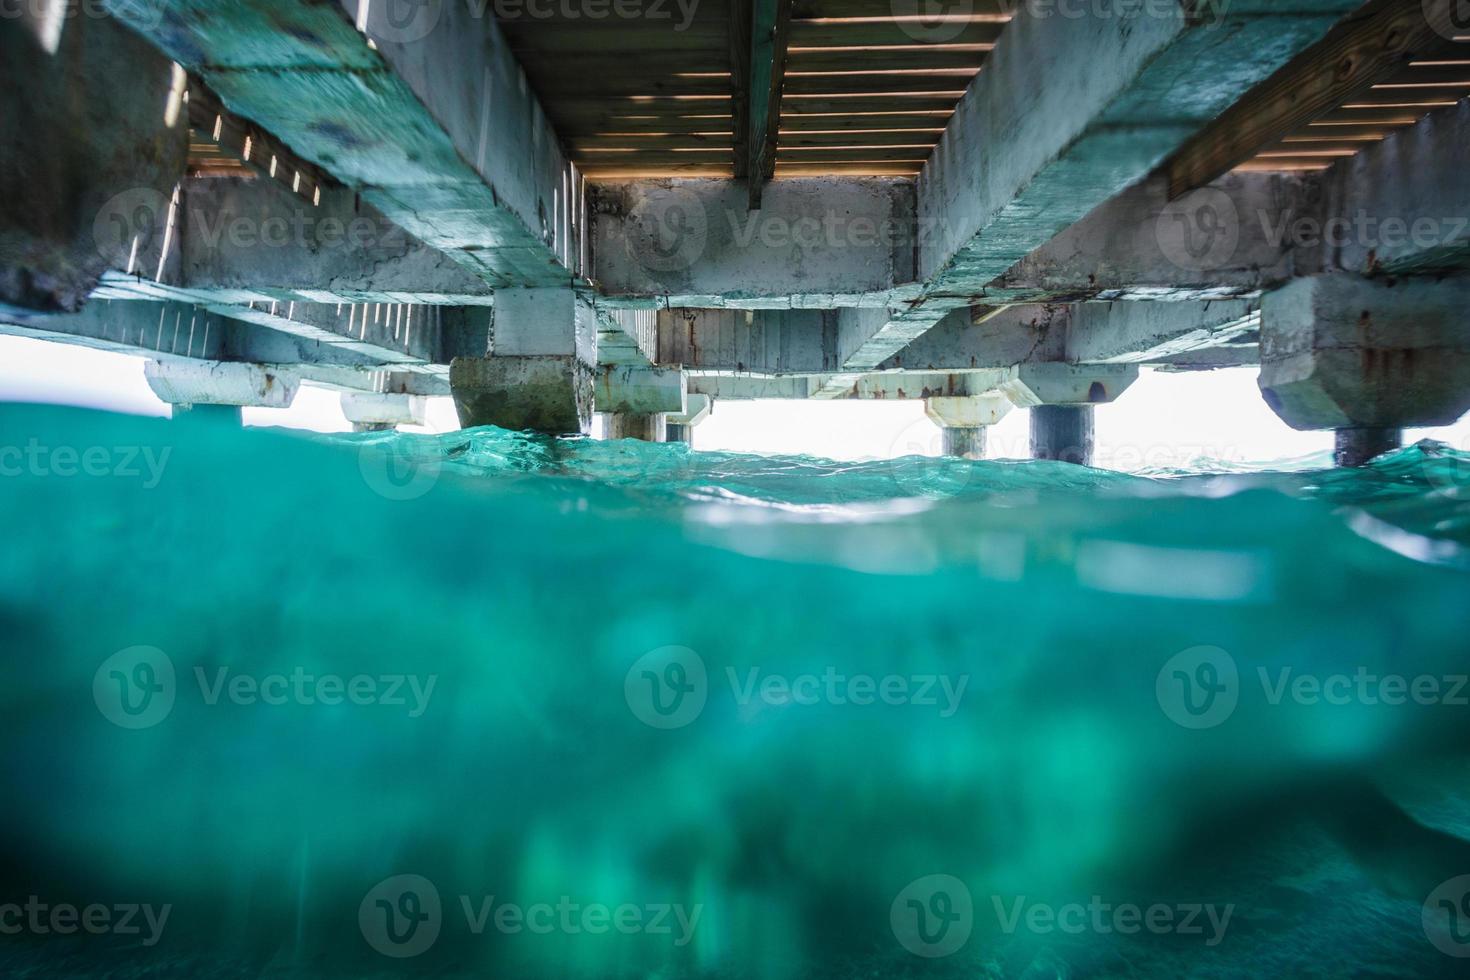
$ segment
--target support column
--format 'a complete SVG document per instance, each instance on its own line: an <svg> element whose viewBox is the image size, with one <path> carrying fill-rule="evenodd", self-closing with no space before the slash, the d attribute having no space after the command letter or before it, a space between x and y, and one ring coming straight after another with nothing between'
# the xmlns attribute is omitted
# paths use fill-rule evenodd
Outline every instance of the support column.
<svg viewBox="0 0 1470 980"><path fill-rule="evenodd" d="M1139 368L1132 364L1072 364L1054 362L1020 365L1015 370L1015 378L1001 387L1017 406L1031 408L1031 449L1033 459L1067 462L1087 466L1092 465L1094 456L1094 406L1113 402L1137 380Z"/></svg>
<svg viewBox="0 0 1470 980"><path fill-rule="evenodd" d="M1268 405L1294 429L1336 431L1336 460L1339 466L1357 467L1401 446L1403 428L1451 425L1470 409L1470 337L1463 328L1464 311L1470 307L1470 277L1372 279L1337 273L1298 280L1262 299L1261 388Z"/></svg>
<svg viewBox="0 0 1470 980"><path fill-rule="evenodd" d="M712 413L713 400L710 396L701 394L687 394L686 399L687 409L684 414L669 414L665 416L665 441L692 444L693 430Z"/></svg>
<svg viewBox="0 0 1470 980"><path fill-rule="evenodd" d="M657 413L641 414L619 413L603 413L605 424L605 438L609 440L628 439L635 439L648 442L664 442L664 415Z"/></svg>
<svg viewBox="0 0 1470 980"><path fill-rule="evenodd" d="M986 431L989 426L998 423L1012 408L1011 402L1002 394L975 396L933 397L925 399L925 413L942 430L942 451L944 456L974 460L984 460L986 448Z"/></svg>
<svg viewBox="0 0 1470 980"><path fill-rule="evenodd" d="M1031 451L1033 459L1066 462L1087 466L1092 465L1095 447L1094 412L1092 406L1065 405L1039 405L1031 408Z"/></svg>
<svg viewBox="0 0 1470 980"><path fill-rule="evenodd" d="M1337 430L1335 434L1335 462L1339 467L1356 468L1363 467L1376 458L1402 448L1403 440L1403 430L1393 428L1350 428Z"/></svg>
<svg viewBox="0 0 1470 980"><path fill-rule="evenodd" d="M489 425L554 435L580 434L589 427L593 401L593 379L596 354L596 320L591 306L572 291L570 287L497 290L490 334L490 354L484 357L455 357L451 363L450 386L461 424L466 427Z"/></svg>

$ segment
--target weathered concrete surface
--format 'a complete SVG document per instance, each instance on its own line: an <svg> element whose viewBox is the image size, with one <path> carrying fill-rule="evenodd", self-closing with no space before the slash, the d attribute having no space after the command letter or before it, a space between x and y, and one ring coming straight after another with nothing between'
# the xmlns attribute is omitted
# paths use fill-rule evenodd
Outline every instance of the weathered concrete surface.
<svg viewBox="0 0 1470 980"><path fill-rule="evenodd" d="M657 356L658 314L653 310L607 308L599 301L596 307L598 324L597 337L597 353L599 366L651 366Z"/></svg>
<svg viewBox="0 0 1470 980"><path fill-rule="evenodd" d="M0 115L0 144L7 154L0 172L0 305L49 312L77 311L107 268L128 266L154 273L164 246L155 229L164 223L175 184L184 176L188 128L176 102L174 69L166 58L108 18L68 16L56 34L10 16L0 19L0 89L7 103Z"/></svg>
<svg viewBox="0 0 1470 980"><path fill-rule="evenodd" d="M773 182L765 188L760 211L749 211L744 183L726 180L674 179L610 183L599 186L592 199L593 277L609 300L660 307L764 308L884 305L912 291L895 290L915 281L914 187L911 182L885 178L796 178Z"/></svg>
<svg viewBox="0 0 1470 980"><path fill-rule="evenodd" d="M963 428L946 426L941 429L941 451L944 456L978 461L986 459L987 431L984 427Z"/></svg>
<svg viewBox="0 0 1470 980"><path fill-rule="evenodd" d="M1032 408L1030 422L1031 453L1033 459L1065 462L1087 466L1092 464L1095 448L1094 409L1090 406L1060 405L1039 405Z"/></svg>
<svg viewBox="0 0 1470 980"><path fill-rule="evenodd" d="M1470 278L1373 280L1338 273L1301 279L1263 298L1260 385L1267 402L1283 420L1298 430L1450 426L1470 409L1470 332L1465 329L1466 310L1470 308Z"/></svg>
<svg viewBox="0 0 1470 980"><path fill-rule="evenodd" d="M185 180L181 196L181 260L177 274L163 282L189 290L195 297L231 301L228 297L246 292L258 299L302 300L323 303L411 303L445 305L490 305L492 290L484 280L400 228L345 187L323 188L316 204L271 181L215 177Z"/></svg>
<svg viewBox="0 0 1470 980"><path fill-rule="evenodd" d="M836 310L712 310L677 309L657 312L656 362L698 369L777 376L791 374L810 374L835 370L837 362L837 332L842 313Z"/></svg>
<svg viewBox="0 0 1470 980"><path fill-rule="evenodd" d="M591 305L572 288L520 288L497 291L486 352L456 356L450 363L450 384L461 423L466 426L490 425L553 434L574 434L586 431L592 414L598 319Z"/></svg>
<svg viewBox="0 0 1470 980"><path fill-rule="evenodd" d="M1138 379L1139 367L1132 364L1076 364L1051 362L1023 364L1016 366L1011 378L998 387L1019 407L1096 405L1115 401Z"/></svg>
<svg viewBox="0 0 1470 980"><path fill-rule="evenodd" d="M1292 174L1234 173L1176 201L1169 201L1167 174L1156 175L1114 197L1016 263L984 291L992 301L1061 301L1069 299L1124 299L1178 301L1252 297L1293 277L1303 265L1311 273L1315 256L1299 254L1289 230L1294 217L1317 214L1322 202L1317 179Z"/></svg>
<svg viewBox="0 0 1470 980"><path fill-rule="evenodd" d="M532 431L555 435L578 434L587 431L592 408L592 369L576 356L524 356L500 355L486 358L455 358L450 364L450 386L462 426L496 425L507 429Z"/></svg>
<svg viewBox="0 0 1470 980"><path fill-rule="evenodd" d="M1082 6L1077 17L1061 17L1024 4L961 102L918 180L919 270L926 287L922 299L880 326L843 366L860 371L882 363L957 307L983 301L984 289L1019 260L1152 171L1213 118L1325 34L1359 0L1250 0L1230 4L1216 17L1187 14L1182 6L1161 17L1159 5L1117 4Z"/></svg>
<svg viewBox="0 0 1470 980"><path fill-rule="evenodd" d="M1387 274L1400 275L1429 273L1470 267L1470 180L1466 179L1466 147L1470 145L1470 100L1428 114L1415 125L1391 133L1386 139L1335 165L1324 176L1322 219L1315 229L1322 271L1344 270L1364 275Z"/></svg>
<svg viewBox="0 0 1470 980"><path fill-rule="evenodd" d="M1229 345L1260 330L1259 301L1228 300L1212 302L1087 302L1070 307L1064 359L1075 362L1106 363L1145 363L1192 351Z"/></svg>
<svg viewBox="0 0 1470 980"><path fill-rule="evenodd" d="M151 390L163 401L175 405L217 405L289 408L299 387L299 379L279 374L262 365L224 362L153 361L145 363L144 377Z"/></svg>
<svg viewBox="0 0 1470 980"><path fill-rule="evenodd" d="M347 420L355 426L370 426L392 428L400 424L423 425L426 419L427 400L424 396L398 393L380 393L344 392L340 397L342 410Z"/></svg>
<svg viewBox="0 0 1470 980"><path fill-rule="evenodd" d="M605 413L604 418L604 435L607 440L632 439L648 442L664 442L666 438L665 419L664 415L657 413Z"/></svg>
<svg viewBox="0 0 1470 980"><path fill-rule="evenodd" d="M436 0L415 6L408 24L392 22L404 12L395 5L353 0L304 4L288 0L160 0L155 4L105 0L110 11L206 82L231 111L268 129L303 157L359 191L369 204L430 246L442 250L493 285L545 285L568 281L580 249L571 229L585 227L572 200L580 191L546 119L495 23L474 4Z"/></svg>
<svg viewBox="0 0 1470 980"><path fill-rule="evenodd" d="M977 325L968 307L954 311L936 326L904 349L877 365L879 371L983 371L1009 367L1035 359L1054 360L1064 357L1071 312L1068 306L1019 305L1002 310Z"/></svg>
<svg viewBox="0 0 1470 980"><path fill-rule="evenodd" d="M686 410L682 413L673 413L665 415L665 442L691 443L694 429L713 413L713 399L703 394L686 394Z"/></svg>
<svg viewBox="0 0 1470 980"><path fill-rule="evenodd" d="M602 367L594 377L594 411L624 415L641 415L671 413L682 416L686 411L686 373L680 368Z"/></svg>

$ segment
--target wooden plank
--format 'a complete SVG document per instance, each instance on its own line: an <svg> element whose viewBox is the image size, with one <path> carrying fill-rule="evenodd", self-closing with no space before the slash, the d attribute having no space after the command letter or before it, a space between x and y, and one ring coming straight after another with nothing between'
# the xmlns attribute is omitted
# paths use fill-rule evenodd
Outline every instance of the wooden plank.
<svg viewBox="0 0 1470 980"><path fill-rule="evenodd" d="M786 90L789 96L871 95L897 94L904 95L929 95L948 99L952 108L962 96L975 73L959 73L882 74L874 73L805 75L791 75L787 77Z"/></svg>
<svg viewBox="0 0 1470 980"><path fill-rule="evenodd" d="M732 178L734 173L730 164L677 164L660 163L649 165L592 161L581 167L586 178L592 181L619 179L655 178L676 176L689 177Z"/></svg>
<svg viewBox="0 0 1470 980"><path fill-rule="evenodd" d="M1375 0L1246 96L1191 141L1165 165L1174 198L1205 185L1252 158L1264 146L1274 143L1315 119L1355 99L1355 95L1396 73L1416 56L1442 49L1453 0L1425 0L1424 4L1399 0Z"/></svg>
<svg viewBox="0 0 1470 980"><path fill-rule="evenodd" d="M787 93L783 98L783 119L787 114L822 113L852 113L878 111L894 111L907 113L941 111L947 114L953 113L957 100L950 96L931 96L913 93L887 96L859 94L818 96Z"/></svg>
<svg viewBox="0 0 1470 980"><path fill-rule="evenodd" d="M920 171L923 165L886 162L854 163L826 163L804 164L778 161L775 172L775 178L806 176L874 176L915 177Z"/></svg>
<svg viewBox="0 0 1470 980"><path fill-rule="evenodd" d="M853 18L893 20L901 7L892 0L796 0L793 6L793 19L805 20L816 18ZM954 4L954 13L949 12L945 5L940 5L943 16L960 20L1008 21L1017 5L1016 0L974 0L969 3ZM914 3L915 9L924 9L928 4Z"/></svg>
<svg viewBox="0 0 1470 980"><path fill-rule="evenodd" d="M892 147L878 146L848 145L844 146L801 148L782 147L778 158L782 163L849 162L909 162L923 164L932 152L932 146L909 147Z"/></svg>
<svg viewBox="0 0 1470 980"><path fill-rule="evenodd" d="M1004 23L973 21L955 26L953 35L946 37L944 44L925 44L901 24L890 19L878 21L848 21L828 22L804 20L792 20L791 48L815 48L852 46L859 47L918 46L942 48L946 45L983 45L988 49L993 47L1005 27Z"/></svg>
<svg viewBox="0 0 1470 980"><path fill-rule="evenodd" d="M877 112L864 115L849 113L803 113L795 111L797 103L792 103L782 115L781 128L783 134L811 131L907 129L934 129L942 131L953 111L948 108L924 113L917 112L909 113L899 111ZM782 135L783 143L788 136Z"/></svg>
<svg viewBox="0 0 1470 980"><path fill-rule="evenodd" d="M600 134L570 138L565 141L569 150L579 154L630 148L642 151L669 151L674 154L699 149L717 149L728 155L733 152L733 136L729 132L706 136L685 133L672 135L652 134Z"/></svg>
<svg viewBox="0 0 1470 980"><path fill-rule="evenodd" d="M845 129L826 132L782 131L779 156L784 156L786 150L797 147L837 146L854 144L879 145L923 146L931 149L938 143L943 129L913 130L887 130L869 131L853 129Z"/></svg>
<svg viewBox="0 0 1470 980"><path fill-rule="evenodd" d="M734 178L744 179L748 177L750 158L750 71L752 55L751 44L752 0L732 0L728 20L728 39L731 70L732 118L734 138Z"/></svg>
<svg viewBox="0 0 1470 980"><path fill-rule="evenodd" d="M787 78L798 72L900 71L924 72L947 70L963 70L972 75L980 70L987 52L977 50L937 50L922 48L889 48L873 50L852 49L788 51Z"/></svg>

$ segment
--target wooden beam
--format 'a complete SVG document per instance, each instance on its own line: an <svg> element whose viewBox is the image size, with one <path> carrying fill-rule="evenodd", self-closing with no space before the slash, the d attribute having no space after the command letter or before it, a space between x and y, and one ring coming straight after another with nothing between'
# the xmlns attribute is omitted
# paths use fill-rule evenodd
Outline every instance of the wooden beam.
<svg viewBox="0 0 1470 980"><path fill-rule="evenodd" d="M1247 95L1189 142L1165 165L1169 176L1171 197L1176 198L1208 184L1255 157L1257 153L1400 72L1413 57L1441 47L1451 34L1453 0L1374 0Z"/></svg>
<svg viewBox="0 0 1470 980"><path fill-rule="evenodd" d="M751 14L749 87L747 180L749 189L749 205L752 210L759 209L763 184L774 172L792 0L750 0Z"/></svg>
<svg viewBox="0 0 1470 980"><path fill-rule="evenodd" d="M747 178L750 157L749 144L749 106L750 88L749 73L752 55L751 50L752 0L731 0L730 7L729 45L734 143L733 173L738 180Z"/></svg>

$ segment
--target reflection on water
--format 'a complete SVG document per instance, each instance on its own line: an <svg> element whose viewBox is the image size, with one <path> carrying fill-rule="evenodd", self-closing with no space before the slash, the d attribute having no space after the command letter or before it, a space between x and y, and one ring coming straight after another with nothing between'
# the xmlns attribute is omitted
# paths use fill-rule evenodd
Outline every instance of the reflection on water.
<svg viewBox="0 0 1470 980"><path fill-rule="evenodd" d="M12 405L0 441L0 635L4 635L0 955L8 972L184 976L849 977L1458 976L1470 944L1469 667L1470 457L1427 443L1355 472L1113 474L1056 464L907 460L854 464L690 452L685 446L539 440L488 429L434 436L311 437Z"/></svg>

